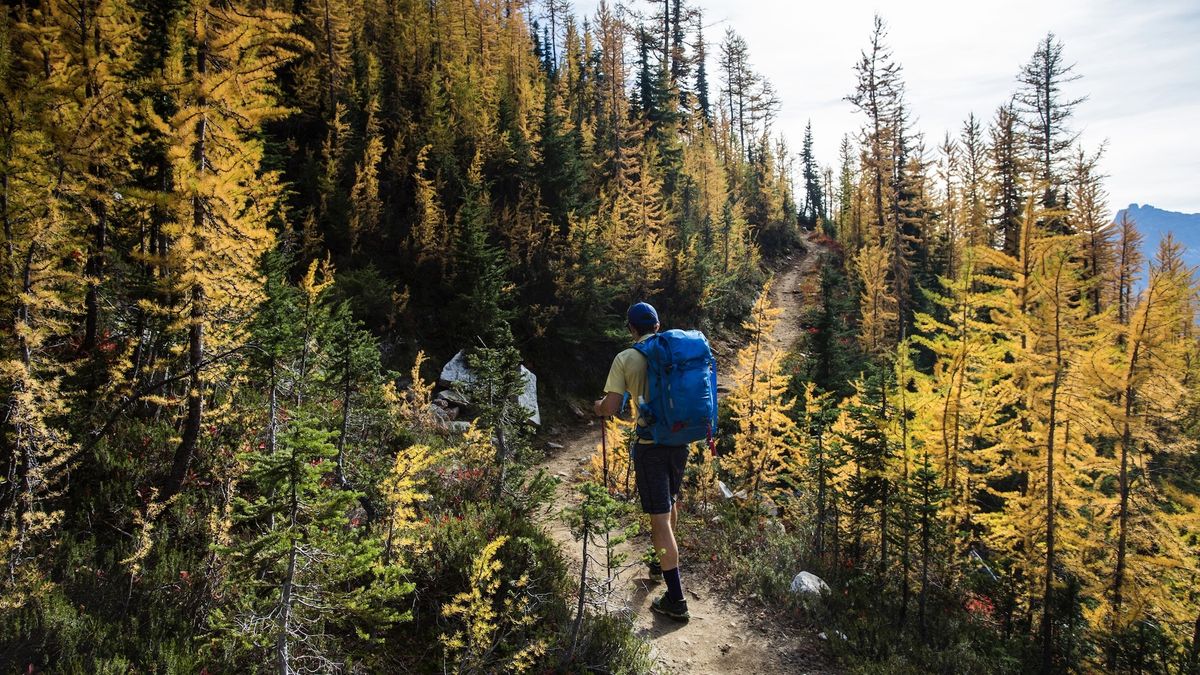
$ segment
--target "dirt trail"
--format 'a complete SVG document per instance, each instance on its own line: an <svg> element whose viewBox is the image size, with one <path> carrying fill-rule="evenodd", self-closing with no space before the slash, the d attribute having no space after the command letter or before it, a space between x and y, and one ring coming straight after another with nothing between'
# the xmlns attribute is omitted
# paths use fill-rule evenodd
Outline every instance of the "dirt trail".
<svg viewBox="0 0 1200 675"><path fill-rule="evenodd" d="M762 611L746 599L732 597L729 591L700 574L689 574L687 559L682 560L683 579L692 618L688 624L679 624L651 613L649 603L663 591L663 583L648 581L645 566L637 562L641 552L650 546L647 531L621 546L631 564L617 576L612 603L617 611L632 611L637 634L651 643L656 664L655 673L708 674L741 673L771 675L789 673L823 673L836 672L811 634L790 634L762 619ZM548 514L545 523L577 571L582 560L581 548L559 516L562 507L579 503L575 485L583 476L590 458L600 443L601 423L591 420L586 425L570 430L555 441L563 446L543 465L549 473L563 479L557 490L555 512ZM772 338L778 346L790 348L802 331L798 321L806 300L819 290L819 264L825 251L810 239L806 239L807 255L789 261L786 268L777 274L771 291L774 305L783 309ZM591 565L588 576L604 572ZM690 535L684 528L679 535L682 541Z"/></svg>

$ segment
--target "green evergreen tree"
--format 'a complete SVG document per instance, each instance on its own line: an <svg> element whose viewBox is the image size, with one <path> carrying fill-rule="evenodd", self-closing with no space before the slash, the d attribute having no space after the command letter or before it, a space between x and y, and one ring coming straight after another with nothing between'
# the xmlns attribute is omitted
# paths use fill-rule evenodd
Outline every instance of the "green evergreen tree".
<svg viewBox="0 0 1200 675"><path fill-rule="evenodd" d="M801 210L801 218L809 228L815 227L819 219L823 220L827 218L826 207L824 203L823 191L820 184L819 167L814 156L812 128L810 120L806 126L801 154L802 172L804 183L804 204Z"/></svg>
<svg viewBox="0 0 1200 675"><path fill-rule="evenodd" d="M468 172L463 203L458 212L456 229L459 237L455 257L454 286L457 298L453 306L454 314L460 320L455 330L469 339L480 338L489 341L496 337L493 333L494 329L507 321L511 314L505 307L505 298L510 290L506 277L507 268L504 257L504 252L490 242L493 224L486 186L483 182L480 168L477 162Z"/></svg>
<svg viewBox="0 0 1200 675"><path fill-rule="evenodd" d="M227 564L221 588L221 601L208 619L219 640L212 649L227 661L290 673L341 668L348 655L369 654L370 636L409 617L395 605L414 588L401 580L402 569L378 565L383 548L380 539L350 514L357 495L333 485L329 478L337 452L332 440L336 434L319 430L312 418L295 418L273 454L261 449L243 454L248 469L234 502L234 523L229 544L218 547Z"/></svg>

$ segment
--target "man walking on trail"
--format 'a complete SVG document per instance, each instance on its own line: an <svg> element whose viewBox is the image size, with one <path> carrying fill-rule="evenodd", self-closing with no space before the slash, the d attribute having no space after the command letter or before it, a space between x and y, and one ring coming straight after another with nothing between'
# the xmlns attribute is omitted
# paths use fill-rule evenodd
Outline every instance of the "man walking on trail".
<svg viewBox="0 0 1200 675"><path fill-rule="evenodd" d="M645 419L637 419L638 437L631 450L637 486L643 511L651 517L651 539L659 560L658 565L651 563L651 576L660 570L667 587L666 593L651 604L651 609L657 613L685 623L690 617L682 588L679 567L679 554L674 534L677 517L676 501L682 482L688 454L688 445L674 446L657 445L650 438ZM627 393L637 418L644 418L638 407L648 399L647 374L647 359L632 346L620 352L613 360L604 389L605 397L595 402L594 411L599 417L608 417L619 413ZM627 314L628 328L636 344L649 338L659 331L659 320L656 310L648 303L640 302L630 307Z"/></svg>

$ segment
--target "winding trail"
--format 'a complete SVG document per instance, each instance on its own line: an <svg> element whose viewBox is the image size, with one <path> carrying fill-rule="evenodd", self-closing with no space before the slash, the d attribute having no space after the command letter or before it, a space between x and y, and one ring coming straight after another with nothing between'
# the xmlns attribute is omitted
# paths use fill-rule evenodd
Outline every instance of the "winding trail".
<svg viewBox="0 0 1200 675"><path fill-rule="evenodd" d="M649 603L662 592L663 585L648 579L645 566L638 562L640 552L649 547L648 529L621 546L631 564L617 574L610 606L616 611L633 612L636 633L651 644L656 673L707 674L743 673L764 675L838 672L814 635L807 633L794 634L769 622L765 609L752 598L736 598L717 581L690 571L685 557L681 566L692 619L688 624L678 624L651 613ZM542 465L549 474L563 479L558 487L553 509L543 520L577 572L582 562L581 547L561 518L562 507L576 505L580 499L574 485L585 477L589 459L599 446L601 424L595 419L563 433L554 443L563 446ZM783 310L771 339L783 349L791 348L803 330L799 320L805 306L819 294L819 274L821 259L828 253L812 237L805 237L806 251L786 260L786 268L777 273L771 291L773 304ZM690 532L683 526L678 535L683 549ZM589 576L604 573L594 565L589 568ZM718 359L731 361L729 356L718 354Z"/></svg>

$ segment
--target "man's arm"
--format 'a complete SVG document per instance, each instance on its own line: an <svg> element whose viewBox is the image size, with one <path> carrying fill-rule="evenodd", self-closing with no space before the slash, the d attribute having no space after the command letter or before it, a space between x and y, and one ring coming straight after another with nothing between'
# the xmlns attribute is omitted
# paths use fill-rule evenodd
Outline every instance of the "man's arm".
<svg viewBox="0 0 1200 675"><path fill-rule="evenodd" d="M603 398L594 402L594 412L597 416L604 417L608 417L616 415L619 411L624 398L624 395L611 392L607 392Z"/></svg>

